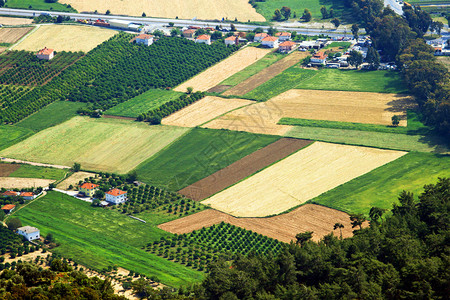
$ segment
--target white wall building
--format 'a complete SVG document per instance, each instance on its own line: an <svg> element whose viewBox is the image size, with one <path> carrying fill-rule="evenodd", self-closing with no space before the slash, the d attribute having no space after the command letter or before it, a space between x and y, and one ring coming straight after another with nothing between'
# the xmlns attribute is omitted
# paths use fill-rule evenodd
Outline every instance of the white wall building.
<svg viewBox="0 0 450 300"><path fill-rule="evenodd" d="M153 44L153 35L145 34L141 34L137 36L135 41L136 41L137 44L143 44L147 46L151 46L149 45Z"/></svg>
<svg viewBox="0 0 450 300"><path fill-rule="evenodd" d="M117 204L124 203L126 200L127 202L127 192L120 190L115 188L107 192L106 191L105 197L106 195L106 201L113 204Z"/></svg>
<svg viewBox="0 0 450 300"><path fill-rule="evenodd" d="M209 45L211 44L211 37L208 35L202 35L198 36L195 40L195 43L203 43Z"/></svg>
<svg viewBox="0 0 450 300"><path fill-rule="evenodd" d="M270 36L268 36L262 39L262 45L269 48L278 48L279 44L279 39L276 37Z"/></svg>
<svg viewBox="0 0 450 300"><path fill-rule="evenodd" d="M36 240L40 239L40 232L37 228L29 226L24 226L19 228L18 227L17 232L18 234L23 236L29 241Z"/></svg>
<svg viewBox="0 0 450 300"><path fill-rule="evenodd" d="M49 60L51 60L54 56L54 50L46 47L38 51L37 55L36 55L38 59Z"/></svg>

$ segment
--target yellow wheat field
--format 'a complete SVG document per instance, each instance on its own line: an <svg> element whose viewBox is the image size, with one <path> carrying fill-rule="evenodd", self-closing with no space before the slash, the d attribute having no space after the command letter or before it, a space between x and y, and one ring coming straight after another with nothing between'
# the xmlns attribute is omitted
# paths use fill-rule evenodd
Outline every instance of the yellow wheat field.
<svg viewBox="0 0 450 300"><path fill-rule="evenodd" d="M240 99L227 99L211 96L207 96L201 100L192 104L173 114L163 119L161 124L185 127L196 127L225 113L231 110L254 103L253 101Z"/></svg>
<svg viewBox="0 0 450 300"><path fill-rule="evenodd" d="M176 91L185 92L187 87L191 87L196 91L206 91L219 84L219 83L257 61L266 55L271 50L252 47L247 47L235 53L226 59L213 66L189 80L183 83L174 89Z"/></svg>
<svg viewBox="0 0 450 300"><path fill-rule="evenodd" d="M155 0L151 1L147 0L60 0L59 2L65 4L69 4L80 12L93 12L96 10L100 13L105 13L108 9L113 14L140 16L145 12L147 16L158 17L187 19L191 19L195 17L202 20L212 20L226 18L233 20L236 18L240 21L265 21L264 17L256 12L256 11L248 2L248 0Z"/></svg>
<svg viewBox="0 0 450 300"><path fill-rule="evenodd" d="M93 173L83 172L79 171L81 172L76 172L74 173L66 179L57 185L57 188L60 189L66 190L68 189L70 185L75 186L80 182L78 181L85 181L83 180L90 177L94 177L96 175Z"/></svg>
<svg viewBox="0 0 450 300"><path fill-rule="evenodd" d="M72 25L42 25L14 48L14 50L18 50L37 51L45 47L59 51L79 51L88 52L104 41L118 33L115 31L96 27Z"/></svg>
<svg viewBox="0 0 450 300"><path fill-rule="evenodd" d="M5 25L13 25L11 26L20 25L27 25L32 23L34 21L31 19L22 18L6 17L0 17L0 24Z"/></svg>
<svg viewBox="0 0 450 300"><path fill-rule="evenodd" d="M55 181L53 180L34 178L26 178L4 177L0 177L0 187L8 189L12 189L16 188L20 189L24 188L45 187L49 186L50 182L51 183Z"/></svg>
<svg viewBox="0 0 450 300"><path fill-rule="evenodd" d="M342 145L318 142L311 145L241 182L221 192L202 202L216 209L238 217L262 217L281 213L315 197L354 178L358 177L374 169L390 162L406 154L406 152Z"/></svg>

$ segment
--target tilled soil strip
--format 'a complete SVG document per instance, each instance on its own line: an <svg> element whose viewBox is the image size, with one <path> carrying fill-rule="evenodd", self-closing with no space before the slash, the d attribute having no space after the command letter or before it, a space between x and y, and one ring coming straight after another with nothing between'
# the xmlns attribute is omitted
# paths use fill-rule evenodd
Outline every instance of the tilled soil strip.
<svg viewBox="0 0 450 300"><path fill-rule="evenodd" d="M200 201L236 183L262 169L309 145L313 141L287 138L283 138L263 148L258 150L209 176L179 191L179 193L187 197L196 201Z"/></svg>

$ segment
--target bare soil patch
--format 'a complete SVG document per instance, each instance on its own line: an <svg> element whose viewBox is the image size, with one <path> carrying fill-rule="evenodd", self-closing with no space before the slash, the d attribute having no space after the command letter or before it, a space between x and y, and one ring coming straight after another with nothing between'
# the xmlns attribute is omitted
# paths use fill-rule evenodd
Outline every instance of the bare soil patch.
<svg viewBox="0 0 450 300"><path fill-rule="evenodd" d="M64 190L68 190L68 189L70 185L75 186L79 184L77 183L81 180L82 181L87 178L95 176L95 174L86 172L75 172L70 176L57 185L57 188L60 189Z"/></svg>
<svg viewBox="0 0 450 300"><path fill-rule="evenodd" d="M18 25L25 25L32 24L33 20L31 19L23 18L5 17L0 17L0 24L5 25L9 25L13 26Z"/></svg>
<svg viewBox="0 0 450 300"><path fill-rule="evenodd" d="M12 173L19 168L20 168L20 164L8 164L0 163L0 177L7 177Z"/></svg>
<svg viewBox="0 0 450 300"><path fill-rule="evenodd" d="M179 191L179 193L193 200L199 201L208 197L232 185L266 167L282 159L296 151L312 143L311 141L305 140L287 138L283 138L263 148L256 151L237 161L225 168Z"/></svg>
<svg viewBox="0 0 450 300"><path fill-rule="evenodd" d="M209 89L207 92L214 93L220 93L231 87L230 85L218 85L214 87Z"/></svg>
<svg viewBox="0 0 450 300"><path fill-rule="evenodd" d="M251 91L262 84L268 81L290 67L294 65L307 56L310 53L304 52L294 51L293 53L278 61L254 75L240 83L239 84L223 93L223 95L237 95L241 96Z"/></svg>
<svg viewBox="0 0 450 300"><path fill-rule="evenodd" d="M11 189L16 188L21 188L42 187L46 187L51 183L55 181L53 180L44 179L30 178L25 178L5 177L0 177L0 187L5 188Z"/></svg>
<svg viewBox="0 0 450 300"><path fill-rule="evenodd" d="M237 218L213 209L206 210L192 215L159 225L159 228L175 234L182 234L187 233L222 222L228 223L287 243L291 241L295 241L295 235L302 232L313 231L313 240L318 241L326 235L332 232L337 236L341 236L339 229L333 230L334 224L338 222L344 225L342 232L343 238L352 237L353 231L348 214L337 210L318 205L310 204L306 204L288 213L272 217L264 218Z"/></svg>
<svg viewBox="0 0 450 300"><path fill-rule="evenodd" d="M188 87L192 87L196 91L206 91L214 87L224 80L247 67L260 59L270 52L271 50L252 47L247 47L238 51L229 57L211 67L189 80L183 83L173 90L185 93Z"/></svg>
<svg viewBox="0 0 450 300"><path fill-rule="evenodd" d="M0 43L5 43L14 44L35 27L22 27L20 28L0 28Z"/></svg>
<svg viewBox="0 0 450 300"><path fill-rule="evenodd" d="M162 120L162 124L167 125L171 125L185 127L193 127L198 126L207 122L232 110L247 105L254 103L253 101L240 99L228 99L212 96L208 96L200 100L167 117Z"/></svg>
<svg viewBox="0 0 450 300"><path fill-rule="evenodd" d="M406 154L406 152L324 143L317 142L295 153L275 164L215 195L201 202L213 208L238 217L263 217L282 213L342 184L371 171Z"/></svg>

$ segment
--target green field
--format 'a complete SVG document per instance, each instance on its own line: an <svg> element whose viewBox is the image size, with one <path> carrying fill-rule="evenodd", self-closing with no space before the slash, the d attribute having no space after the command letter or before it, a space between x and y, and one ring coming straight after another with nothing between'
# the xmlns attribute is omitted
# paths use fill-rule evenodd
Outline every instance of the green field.
<svg viewBox="0 0 450 300"><path fill-rule="evenodd" d="M128 172L175 140L189 130L185 128L166 126L149 126L147 123L103 118L98 119L78 116L56 126L43 130L18 144L1 151L0 154L9 158L13 158L36 162L56 164L68 166L72 166L74 162L79 162L84 170L96 170L123 174Z"/></svg>
<svg viewBox="0 0 450 300"><path fill-rule="evenodd" d="M73 8L69 8L65 5L58 3L46 3L45 0L8 0L4 7L13 8L25 9L46 10L52 10L64 12L77 12Z"/></svg>
<svg viewBox="0 0 450 300"><path fill-rule="evenodd" d="M0 150L2 150L11 146L25 139L30 136L34 133L33 131L29 129L6 125L0 125Z"/></svg>
<svg viewBox="0 0 450 300"><path fill-rule="evenodd" d="M343 52L345 49L345 51L351 46L351 42L331 42L331 43L324 48L324 49L328 49L338 47L342 48Z"/></svg>
<svg viewBox="0 0 450 300"><path fill-rule="evenodd" d="M59 102L54 102L30 116L23 120L17 123L16 126L30 129L36 132L40 131L47 128L55 126L64 122L77 115L76 112L79 108L86 106L85 103L78 102L62 101L57 101Z"/></svg>
<svg viewBox="0 0 450 300"><path fill-rule="evenodd" d="M239 72L234 74L219 84L222 85L227 85L234 86L245 80L250 77L266 68L282 58L286 56L276 52L270 52L262 58L256 62Z"/></svg>
<svg viewBox="0 0 450 300"><path fill-rule="evenodd" d="M354 179L311 200L313 202L347 212L352 213L362 213L368 215L370 208L375 206L386 209L392 209L393 198L395 200L401 191L406 190L414 193L417 199L418 194L422 192L424 184L436 184L438 177L450 177L450 156L445 156L434 154L412 152L386 165L380 167L364 175Z"/></svg>
<svg viewBox="0 0 450 300"><path fill-rule="evenodd" d="M327 128L313 127L302 127L298 126L287 132L285 136L306 139L343 144L367 146L371 147L398 150L426 152L439 153L449 153L450 149L448 143L444 137L433 135L410 135L394 133L374 132L355 130Z"/></svg>
<svg viewBox="0 0 450 300"><path fill-rule="evenodd" d="M47 196L35 201L14 214L15 217L19 217L23 224L39 227L42 237L51 232L60 246L51 251L67 258L71 258L78 263L97 270L110 266L117 265L124 268L150 276L157 276L162 283L171 286L187 285L199 281L205 277L203 273L187 268L181 265L141 250L147 243L155 241L164 236L172 235L157 228L157 224L169 221L174 218L155 215L145 224L112 210L91 207L90 204L57 192L50 192Z"/></svg>
<svg viewBox="0 0 450 300"><path fill-rule="evenodd" d="M253 134L242 132L196 128L162 151L140 165L136 169L139 180L157 186L161 186L173 190L179 190L201 179L210 175L249 154L279 139L279 137L273 136Z"/></svg>
<svg viewBox="0 0 450 300"><path fill-rule="evenodd" d="M246 94L244 97L261 101L265 101L288 90L293 89L327 90L346 91L372 92L387 93L407 93L406 88L401 80L399 73L388 71L365 71L349 70L321 69L317 71L310 69L304 69L298 66L293 66L285 71Z"/></svg>
<svg viewBox="0 0 450 300"><path fill-rule="evenodd" d="M117 105L105 111L105 114L110 115L129 117L137 118L141 113L145 113L153 109L157 108L163 104L167 102L175 99L179 97L182 93L169 90L152 89L144 93L127 101Z"/></svg>
<svg viewBox="0 0 450 300"><path fill-rule="evenodd" d="M60 180L64 178L68 171L67 169L60 169L44 167L34 166L33 165L21 164L19 168L10 174L9 177L26 178L36 178L56 180Z"/></svg>

